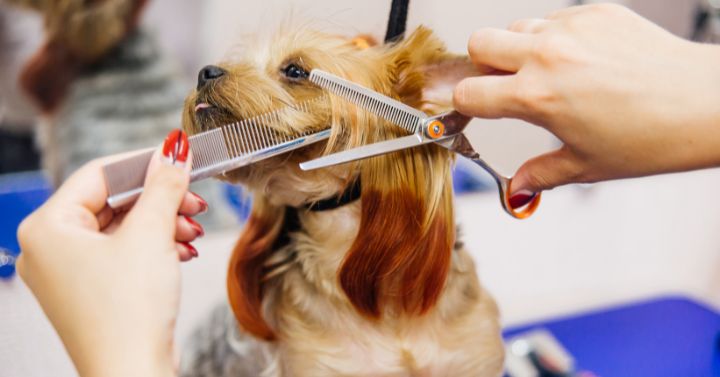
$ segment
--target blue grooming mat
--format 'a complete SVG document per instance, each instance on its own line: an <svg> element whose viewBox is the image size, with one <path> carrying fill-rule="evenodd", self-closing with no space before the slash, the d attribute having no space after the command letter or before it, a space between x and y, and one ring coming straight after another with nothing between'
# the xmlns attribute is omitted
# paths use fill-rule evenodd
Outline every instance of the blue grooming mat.
<svg viewBox="0 0 720 377"><path fill-rule="evenodd" d="M504 337L509 338L530 330L545 329L551 332L575 359L577 370L589 371L598 376L609 377L697 377L720 376L720 315L706 306L682 297L666 297L566 318L505 329Z"/></svg>
<svg viewBox="0 0 720 377"><path fill-rule="evenodd" d="M0 176L0 278L11 278L15 272L14 260L20 252L16 236L17 227L24 218L42 204L51 194L51 186L40 172L30 172L28 173L17 173Z"/></svg>

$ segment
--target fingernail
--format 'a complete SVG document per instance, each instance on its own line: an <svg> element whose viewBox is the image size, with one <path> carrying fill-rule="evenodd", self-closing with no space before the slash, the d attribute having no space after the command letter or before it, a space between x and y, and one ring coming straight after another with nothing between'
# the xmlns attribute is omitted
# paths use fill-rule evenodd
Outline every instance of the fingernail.
<svg viewBox="0 0 720 377"><path fill-rule="evenodd" d="M182 245L187 248L188 252L195 258L197 258L199 255L196 249L188 242L181 242Z"/></svg>
<svg viewBox="0 0 720 377"><path fill-rule="evenodd" d="M189 216L183 216L187 221L196 233L198 238L204 236L204 230L202 226Z"/></svg>
<svg viewBox="0 0 720 377"><path fill-rule="evenodd" d="M199 214L201 214L207 212L208 208L209 207L207 202L201 197L197 194L193 192L190 192L196 199L198 202L201 208Z"/></svg>
<svg viewBox="0 0 720 377"><path fill-rule="evenodd" d="M509 204L512 209L516 209L522 207L532 201L537 194L529 190L521 190L513 194L509 199Z"/></svg>
<svg viewBox="0 0 720 377"><path fill-rule="evenodd" d="M179 129L177 129L170 132L166 138L164 143L162 152L167 164L183 167L188 157L189 149L189 145L186 133Z"/></svg>

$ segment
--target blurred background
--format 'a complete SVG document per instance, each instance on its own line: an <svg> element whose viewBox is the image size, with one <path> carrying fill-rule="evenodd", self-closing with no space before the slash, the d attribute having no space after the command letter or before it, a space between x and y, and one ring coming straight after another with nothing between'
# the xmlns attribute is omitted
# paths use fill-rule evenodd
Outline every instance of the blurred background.
<svg viewBox="0 0 720 377"><path fill-rule="evenodd" d="M0 277L0 377L75 376L75 372L52 329L21 280L14 275L13 263L18 251L15 235L16 224L77 167L97 156L157 145L170 128L179 127L182 99L194 85L199 68L238 51L237 40L271 34L276 26L291 21L342 35L370 34L383 40L391 0L354 1L342 0L245 1L241 0L140 0L132 7L113 6L114 0L85 22L92 32L81 32L63 23L69 19L52 4L65 1L0 0ZM676 295L690 298L715 309L720 307L720 169L563 188L544 193L543 204L533 218L519 223L502 212L493 186L484 173L460 163L456 177L458 222L463 226L466 244L476 259L481 280L498 300L505 326L513 326L661 296ZM248 206L235 189L215 182L204 182L196 189L209 198L211 210L202 221L213 230L195 244L202 256L183 267L183 295L177 341L185 345L192 330L225 296L225 266ZM467 39L473 30L484 26L505 27L518 18L540 17L553 10L578 3L570 0L463 0L415 1L410 2L408 31L423 23L435 30L453 52L464 53ZM505 173L512 174L525 159L559 146L556 140L543 130L517 120L475 121L468 132L476 149ZM718 2L710 0L630 0L620 1L681 37L716 43L719 39Z"/></svg>

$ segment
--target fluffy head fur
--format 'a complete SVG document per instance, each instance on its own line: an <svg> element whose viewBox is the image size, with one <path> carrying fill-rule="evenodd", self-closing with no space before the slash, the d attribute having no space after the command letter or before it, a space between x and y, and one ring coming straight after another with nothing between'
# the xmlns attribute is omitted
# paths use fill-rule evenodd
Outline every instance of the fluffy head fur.
<svg viewBox="0 0 720 377"><path fill-rule="evenodd" d="M433 145L403 151L346 165L309 172L302 172L297 164L323 154L383 140L405 132L340 99L330 96L317 104L309 113L289 112L271 127L280 132L309 131L332 127L331 137L325 146L319 145L263 161L229 173L225 179L247 185L254 192L254 209L235 248L229 268L228 289L232 309L243 328L258 337L270 340L277 336L263 315L262 304L267 282L268 262L273 256L289 207L296 207L340 194L358 178L362 183L360 222L356 237L337 269L337 281L345 294L335 298L341 303L347 302L368 319L377 320L386 315L396 317L421 315L434 307L445 285L454 239L454 228L450 170L452 156L445 150ZM435 73L445 67L466 67L465 59L448 54L443 45L428 29L419 28L405 40L392 45L364 46L345 38L304 30L282 34L255 54L219 64L226 74L201 86L187 97L183 121L184 127L191 134L213 128L293 103L319 97L324 92L307 81L288 78L283 72L292 63L308 72L318 67L398 99L411 106L429 111L450 107L449 98L429 97L438 84ZM197 104L211 105L197 110Z"/></svg>

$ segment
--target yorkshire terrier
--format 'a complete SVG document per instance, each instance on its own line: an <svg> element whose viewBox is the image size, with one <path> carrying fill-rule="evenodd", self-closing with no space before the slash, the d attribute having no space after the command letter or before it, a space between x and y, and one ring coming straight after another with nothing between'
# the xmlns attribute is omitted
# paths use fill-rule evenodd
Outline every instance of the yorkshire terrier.
<svg viewBox="0 0 720 377"><path fill-rule="evenodd" d="M315 67L352 80L431 114L450 109L453 83L466 76L477 74L466 57L450 54L429 29L421 27L400 42L376 46L366 38L353 40L303 29L282 34L264 47L246 52L244 57L201 69L196 90L186 98L182 127L191 135L291 104L318 98L310 111L283 112L281 120L271 125L276 132L289 134L331 128L329 141L237 169L221 179L246 186L253 194L253 211L232 254L227 279L229 301L237 328L228 333L212 329L183 363L184 375L225 376L500 376L504 358L496 303L479 283L474 262L457 238L454 219L451 174L453 155L443 148L429 145L331 168L308 172L300 170L298 163L329 153L389 138L403 130L328 94L307 81L308 73ZM229 342L228 348L216 343Z"/></svg>

